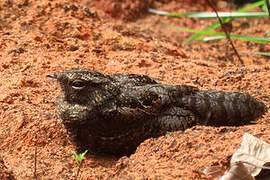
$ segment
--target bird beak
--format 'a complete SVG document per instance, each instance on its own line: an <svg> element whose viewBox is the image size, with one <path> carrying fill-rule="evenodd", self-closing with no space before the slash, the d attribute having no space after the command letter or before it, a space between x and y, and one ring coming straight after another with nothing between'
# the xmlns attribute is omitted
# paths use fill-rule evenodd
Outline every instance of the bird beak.
<svg viewBox="0 0 270 180"><path fill-rule="evenodd" d="M57 73L53 73L51 74L47 74L46 77L57 79L58 79L59 75Z"/></svg>

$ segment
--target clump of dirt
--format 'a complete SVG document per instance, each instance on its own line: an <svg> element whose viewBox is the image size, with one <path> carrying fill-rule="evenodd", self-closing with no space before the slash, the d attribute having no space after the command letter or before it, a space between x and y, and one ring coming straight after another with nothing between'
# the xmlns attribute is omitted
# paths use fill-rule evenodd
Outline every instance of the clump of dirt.
<svg viewBox="0 0 270 180"><path fill-rule="evenodd" d="M118 18L125 20L134 20L143 15L146 14L147 11L149 7L153 6L153 0L138 0L132 1L124 0L116 0L110 1L103 0L99 1L95 1L94 3L98 8L103 9L103 11L110 15L111 17ZM87 1L84 3L88 4L92 2L90 1L84 0Z"/></svg>
<svg viewBox="0 0 270 180"><path fill-rule="evenodd" d="M37 158L37 177L44 179L71 179L75 177L78 167L72 156L71 150L75 149L66 138L66 132L55 113L56 106L55 101L60 91L59 85L53 80L46 78L46 74L76 68L85 68L94 69L108 74L117 73L132 73L148 75L155 79L172 84L186 84L195 86L201 89L210 89L220 91L234 91L248 93L270 105L270 80L268 59L262 56L255 56L248 54L241 54L244 64L240 64L226 40L211 42L196 42L186 45L180 43L191 34L164 27L163 23L198 29L204 28L216 20L174 19L149 14L144 10L151 6L171 12L181 12L207 10L212 10L202 1L182 1L178 0L164 1L108 1L48 0L36 1L18 0L14 1L6 0L0 2L0 116L0 155L4 160L4 165L9 169L4 177L11 177L10 172L18 179L33 178L34 166L34 159ZM171 178L192 179L215 178L224 173L228 166L230 157L240 145L242 134L247 132L269 143L269 112L253 124L239 127L211 127L197 126L182 132L173 132L161 137L148 139L139 146L136 152L129 157L116 158L118 157L95 156L89 153L81 168L81 179L101 179L112 178L116 179L137 178ZM268 19L239 19L232 22L232 33L247 34L254 36L270 37L265 30L269 28ZM239 51L256 51L270 49L268 44L263 45L250 42L234 41L235 45ZM205 168L217 167L217 174L205 174ZM224 11L229 9L226 2L222 1L220 8ZM113 7L115 3L120 3L120 13ZM125 17L131 21L126 23ZM112 11L105 11L112 7Z"/></svg>
<svg viewBox="0 0 270 180"><path fill-rule="evenodd" d="M11 169L8 169L5 164L2 158L0 156L0 170L1 168L0 173L0 178L2 179L13 180L15 179Z"/></svg>
<svg viewBox="0 0 270 180"><path fill-rule="evenodd" d="M178 8L190 8L190 4L194 4L201 9L205 9L209 8L207 5L207 1L189 0L191 1L179 0L135 0L131 1L127 0L93 0L95 1L88 0L84 0L80 3L82 4L91 7L91 6L95 6L100 9L102 9L105 13L114 18L120 19L124 21L134 21L147 15L148 9L149 8L157 8L167 6L167 4L174 4L172 5L176 7L175 8L169 10L175 10ZM216 4L216 1L213 1L214 4Z"/></svg>

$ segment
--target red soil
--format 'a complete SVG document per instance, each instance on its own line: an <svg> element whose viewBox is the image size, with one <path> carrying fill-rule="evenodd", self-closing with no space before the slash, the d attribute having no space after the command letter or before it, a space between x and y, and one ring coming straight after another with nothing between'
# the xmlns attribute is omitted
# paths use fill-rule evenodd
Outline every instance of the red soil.
<svg viewBox="0 0 270 180"><path fill-rule="evenodd" d="M86 68L98 70L105 73L130 73L145 74L167 83L176 84L187 84L195 86L201 89L210 89L222 91L231 91L246 92L270 105L270 66L267 57L241 54L244 64L240 64L226 40L211 42L196 42L186 45L181 44L190 34L164 27L163 22L190 28L201 29L212 23L215 20L181 19L174 19L155 15L147 13L147 7L152 7L173 12L204 11L212 9L203 1L165 0L156 1L152 0L118 1L114 0L93 1L87 0L46 0L38 1L16 0L6 0L0 2L0 104L0 155L3 159L0 165L0 178L33 179L35 148L37 146L37 173L38 179L74 179L77 169L77 163L73 160L71 150L75 149L66 138L66 132L55 115L55 100L61 91L56 82L44 76L49 73L75 68ZM240 145L243 133L247 132L269 143L269 128L270 114L268 113L254 124L240 127L209 127L197 126L182 132L169 133L165 136L149 139L142 143L134 154L129 157L118 158L88 155L81 168L81 179L213 179L224 173L229 165L230 157ZM248 34L254 36L269 37L269 18L259 19L237 19L232 22L234 34ZM270 45L239 41L234 41L236 48L240 51L269 51ZM220 1L216 4L220 10L231 10L235 8L225 2ZM206 168L217 168L217 173L203 173Z"/></svg>

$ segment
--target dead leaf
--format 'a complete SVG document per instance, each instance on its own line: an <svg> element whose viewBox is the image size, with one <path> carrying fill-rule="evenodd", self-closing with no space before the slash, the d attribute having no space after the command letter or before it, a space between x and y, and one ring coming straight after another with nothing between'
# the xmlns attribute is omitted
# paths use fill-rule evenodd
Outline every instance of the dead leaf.
<svg viewBox="0 0 270 180"><path fill-rule="evenodd" d="M269 167L264 166L270 163L270 144L267 143L247 133L246 132L243 136L243 140L242 141L241 146L233 155L231 159L231 169L218 180L238 180L242 179L249 180L254 180L254 176L255 178L262 170L263 169L269 169Z"/></svg>
<svg viewBox="0 0 270 180"><path fill-rule="evenodd" d="M262 169L262 168L265 164L270 162L270 144L267 143L247 133L246 132L243 136L243 140L242 141L241 146L233 155L231 161L231 165L239 161L244 162L248 162L243 164L247 169L250 174L254 177L258 175Z"/></svg>
<svg viewBox="0 0 270 180"><path fill-rule="evenodd" d="M228 172L224 174L221 178L218 179L220 180L254 180L254 176L253 178L249 173L247 169L243 164L244 163L238 162L236 163L234 163L231 167Z"/></svg>

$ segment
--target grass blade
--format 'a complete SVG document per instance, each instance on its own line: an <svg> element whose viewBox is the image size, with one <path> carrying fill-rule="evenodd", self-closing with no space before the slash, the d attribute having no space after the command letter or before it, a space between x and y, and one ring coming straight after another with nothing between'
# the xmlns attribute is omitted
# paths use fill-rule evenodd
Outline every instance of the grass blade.
<svg viewBox="0 0 270 180"><path fill-rule="evenodd" d="M243 51L238 52L240 53L244 53L248 54L257 55L270 56L270 52L251 52Z"/></svg>
<svg viewBox="0 0 270 180"><path fill-rule="evenodd" d="M220 32L216 32L207 30L197 30L185 28L179 27L178 26L166 25L167 26L171 28L176 29L182 31L204 35L222 36L225 38L226 37L225 33ZM231 38L240 40L256 42L261 43L270 43L270 38L258 37L247 36L241 35L230 34L230 36Z"/></svg>
<svg viewBox="0 0 270 180"><path fill-rule="evenodd" d="M220 26L220 22L215 22L215 23L210 26L209 26L202 31L184 28L167 25L175 29L179 29L179 30L188 32L197 33L184 41L183 40L184 45L194 40L204 40L206 41L220 39L224 38L224 33L213 32L212 30L213 30ZM252 9L265 4L265 0L261 0L241 9L237 10L237 12L219 12L218 15L223 18L222 19L223 23L228 23L231 19L235 18L244 17L267 17L269 13L265 12L245 12ZM167 12L149 8L149 12L157 14L162 15L173 17L178 17L209 18L216 18L216 14L211 12L212 13L204 13L206 12L198 13L169 13ZM238 35L230 35L235 39L239 39L247 41L259 42L264 43L269 43L269 39L267 38L254 37ZM212 37L200 38L201 35L211 35L220 36L218 37ZM217 34L209 34L210 32L213 33L219 33Z"/></svg>
<svg viewBox="0 0 270 180"><path fill-rule="evenodd" d="M250 5L245 7L238 10L236 11L239 12L245 12L249 10L253 9L259 6L264 5L264 0L262 0L257 2L256 2ZM194 40L198 39L201 35L202 34L196 34L192 36L184 41L183 40L183 44L186 44ZM218 21L204 29L205 30L213 30L219 27L220 25ZM224 20L223 18L223 23L226 23L230 21L232 19L230 18L225 18Z"/></svg>
<svg viewBox="0 0 270 180"><path fill-rule="evenodd" d="M170 13L153 9L149 9L150 12L162 15L173 17L183 17L200 18L217 18L217 15L214 13L216 12L200 12L182 13ZM264 12L218 12L219 17L224 18L243 18L260 17L268 17L268 13Z"/></svg>

